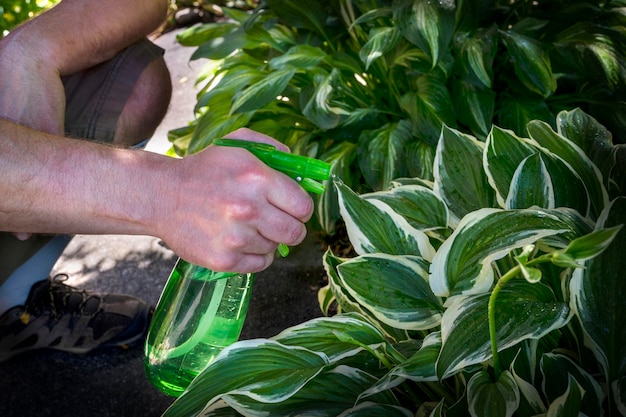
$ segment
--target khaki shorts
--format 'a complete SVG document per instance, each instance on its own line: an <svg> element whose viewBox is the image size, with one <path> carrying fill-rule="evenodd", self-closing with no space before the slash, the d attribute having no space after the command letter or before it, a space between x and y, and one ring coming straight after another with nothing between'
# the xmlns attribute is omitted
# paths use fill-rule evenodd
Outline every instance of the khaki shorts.
<svg viewBox="0 0 626 417"><path fill-rule="evenodd" d="M140 75L149 63L163 55L164 50L147 40L142 40L122 51L112 59L87 70L62 78L66 91L66 109L65 128L67 136L102 142L113 142L117 121ZM50 240L53 236L34 236L26 241L20 241L11 234L0 232L0 285L18 268Z"/></svg>
<svg viewBox="0 0 626 417"><path fill-rule="evenodd" d="M138 78L145 68L155 59L163 55L164 50L158 46L145 39L134 44L122 51L112 59L87 70L62 78L66 92L66 105L65 132L66 136L111 143L113 140L118 119L129 97Z"/></svg>

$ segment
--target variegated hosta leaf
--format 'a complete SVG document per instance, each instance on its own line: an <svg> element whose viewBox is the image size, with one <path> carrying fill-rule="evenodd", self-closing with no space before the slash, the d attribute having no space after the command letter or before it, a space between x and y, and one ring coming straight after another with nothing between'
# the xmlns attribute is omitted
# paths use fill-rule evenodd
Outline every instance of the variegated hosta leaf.
<svg viewBox="0 0 626 417"><path fill-rule="evenodd" d="M194 379L182 396L170 406L163 415L167 417L197 415L206 407L229 394L238 394L248 396L258 401L271 402L283 402L300 390L303 386L326 368L329 362L325 354L294 346L285 346L274 341L258 339L238 342L224 349L212 363Z"/></svg>
<svg viewBox="0 0 626 417"><path fill-rule="evenodd" d="M496 94L491 89L473 84L473 83L463 80L452 80L452 98L456 107L459 121L467 125L476 136L484 139L488 134L492 126L492 122L495 108Z"/></svg>
<svg viewBox="0 0 626 417"><path fill-rule="evenodd" d="M611 383L611 388L613 396L615 400L616 405L617 409L622 415L626 415L626 376L622 376Z"/></svg>
<svg viewBox="0 0 626 417"><path fill-rule="evenodd" d="M525 36L512 31L500 31L501 36L514 66L515 73L525 87L529 90L540 95L541 97L546 98L554 93L557 86L556 80L551 68L550 58L545 49L541 46L537 40Z"/></svg>
<svg viewBox="0 0 626 417"><path fill-rule="evenodd" d="M395 48L402 35L396 27L383 27L381 28L375 28L371 30L368 41L362 47L359 53L360 60L365 64L366 71L374 61L382 56L387 52Z"/></svg>
<svg viewBox="0 0 626 417"><path fill-rule="evenodd" d="M461 33L455 41L460 52L459 64L463 78L472 82L479 82L483 86L490 89L492 87L493 73L492 66L497 50L497 45L496 32L493 27L488 29L481 28L471 33Z"/></svg>
<svg viewBox="0 0 626 417"><path fill-rule="evenodd" d="M551 417L559 417L580 416L581 407L581 401L585 393L574 377L568 375L568 383L566 391L560 396L553 401L550 405L546 416Z"/></svg>
<svg viewBox="0 0 626 417"><path fill-rule="evenodd" d="M615 164L615 155L613 149L612 137L610 132L594 118L579 109L575 109L571 111L563 111L558 114L556 119L557 125L557 132L562 136L566 137L580 147L602 173L605 188L608 188L608 182L611 171Z"/></svg>
<svg viewBox="0 0 626 417"><path fill-rule="evenodd" d="M362 195L362 198L369 200L379 200L391 207L395 212L403 216L411 225L417 229L425 231L435 229L446 228L448 223L448 212L447 207L443 201L429 188L419 185L405 185L392 188L391 190L372 193Z"/></svg>
<svg viewBox="0 0 626 417"><path fill-rule="evenodd" d="M361 346L346 342L347 338L338 339L337 335L339 331L343 336L348 335L360 344L374 347L386 343L385 336L363 316L357 313L345 313L330 317L313 319L293 327L284 330L271 339L290 346L298 346L326 354L331 362L334 362L363 350Z"/></svg>
<svg viewBox="0 0 626 417"><path fill-rule="evenodd" d="M623 226L608 248L602 253L585 263L584 268L575 270L570 286L571 304L582 325L585 335L585 345L591 348L597 360L602 364L607 380L611 383L626 374L626 331L624 331L624 318L626 314L626 289L624 273L626 269L626 258L623 253L626 242L626 230ZM626 197L620 197L612 202L605 210L598 221L597 229L626 224Z"/></svg>
<svg viewBox="0 0 626 417"><path fill-rule="evenodd" d="M407 175L407 170L405 161L402 157L405 147L412 137L411 128L411 124L407 120L402 120L397 123L388 123L378 129L364 132L360 135L358 147L359 164L364 177L367 182L373 189L378 190L388 189L390 183L393 179Z"/></svg>
<svg viewBox="0 0 626 417"><path fill-rule="evenodd" d="M520 411L527 409L526 415L540 415L546 413L547 409L544 403L541 395L534 386L534 385L522 378L515 370L515 365L517 362L517 357L514 362L511 364L510 371L520 392Z"/></svg>
<svg viewBox="0 0 626 417"><path fill-rule="evenodd" d="M329 289L332 293L334 299L337 303L340 312L356 312L366 314L361 307L342 286L337 269L338 265L348 260L334 256L329 249L323 256L323 264L328 277L329 284L328 285ZM326 303L331 303L333 300L326 300Z"/></svg>
<svg viewBox="0 0 626 417"><path fill-rule="evenodd" d="M339 182L335 182L339 197L340 211L346 226L348 236L355 250L359 255L378 252L399 255L418 255L429 261L434 255L434 249L424 233L414 228L401 216L393 211L385 204L373 201L367 201L355 193L351 189Z"/></svg>
<svg viewBox="0 0 626 417"><path fill-rule="evenodd" d="M396 256L379 253L359 256L343 263L337 267L343 286L358 303L378 320L394 328L410 330L427 330L439 325L443 308L441 302L432 292L428 284L428 263L421 258L412 256Z"/></svg>
<svg viewBox="0 0 626 417"><path fill-rule="evenodd" d="M565 234L565 239L572 239L576 237L574 227L563 219L557 210L523 209L517 210L482 209L465 216L455 231L442 245L437 252L430 267L431 275L430 284L435 295L445 297L462 294L474 294L488 291L494 281L494 274L491 263L507 254L512 250L534 243L541 239L554 235Z"/></svg>
<svg viewBox="0 0 626 417"><path fill-rule="evenodd" d="M525 158L539 152L551 179L554 196L554 206L559 207L571 207L586 215L589 208L589 199L583 182L577 172L560 156L541 146L533 140L519 137L512 132L494 126L486 141L484 159L484 167L490 183L495 189L498 203L505 208L505 200L511 188L511 183L517 169ZM521 194L527 191L520 189L517 194ZM532 188L527 192L533 192Z"/></svg>
<svg viewBox="0 0 626 417"><path fill-rule="evenodd" d="M512 375L507 371L503 372L497 382L492 382L491 377L486 371L479 371L472 376L468 383L469 412L472 417L481 417L485 416L496 417L511 417L515 412L519 406L520 396L518 387Z"/></svg>
<svg viewBox="0 0 626 417"><path fill-rule="evenodd" d="M324 183L326 187L324 193L320 196L315 194L316 208L315 212L322 229L331 235L335 230L337 221L340 217L338 202L338 193L331 180L326 180ZM329 163L332 165L332 174L349 185L352 183L351 178L352 174L351 170L352 164L356 155L356 144L345 141L336 145L327 153L321 156L320 159Z"/></svg>
<svg viewBox="0 0 626 417"><path fill-rule="evenodd" d="M365 398L371 395L391 389L401 384L406 380L410 380L420 382L426 382L437 381L437 377L435 364L441 348L441 338L439 332L432 332L424 340L420 349L408 359L396 366L370 388L363 393L361 398Z"/></svg>
<svg viewBox="0 0 626 417"><path fill-rule="evenodd" d="M541 154L534 154L525 158L520 164L513 176L505 205L505 209L518 209L529 208L534 206L542 208L552 209L555 208L555 202L554 191L551 177L540 155Z"/></svg>
<svg viewBox="0 0 626 417"><path fill-rule="evenodd" d="M377 379L360 369L342 365L335 368L328 369L312 379L291 397L278 403L265 403L244 395L234 394L226 396L225 401L231 406L247 417L252 416L301 416L334 417L340 415L344 412L353 409L361 393ZM374 403L386 404L390 410L399 403L389 390L375 395L370 399ZM391 414L403 416L403 414Z"/></svg>
<svg viewBox="0 0 626 417"><path fill-rule="evenodd" d="M558 302L549 287L541 283L532 284L518 278L506 284L499 293L495 306L495 311L498 351L509 348L526 339L538 339L554 330L562 327L568 323L570 318L570 310L566 303ZM488 305L490 293L470 296L459 296L451 298L442 319L441 332L443 346L437 362L437 373L442 378L449 376L468 366L486 361L492 356L490 342L488 319Z"/></svg>
<svg viewBox="0 0 626 417"><path fill-rule="evenodd" d="M455 23L454 12L454 2L447 0L436 2L419 1L409 2L402 2L402 7L394 7L394 20L401 31L404 37L417 46L431 57L432 65L433 69L444 54L453 35Z"/></svg>
<svg viewBox="0 0 626 417"><path fill-rule="evenodd" d="M486 207L495 207L494 193L488 182L482 166L483 143L470 136L444 126L438 144L434 164L434 190L446 203L451 213L458 219L473 211Z"/></svg>
<svg viewBox="0 0 626 417"><path fill-rule="evenodd" d="M572 378L585 393L580 404L580 410L588 416L598 416L602 415L602 404L605 396L602 388L593 375L590 374L567 357L563 355L550 353L547 353L542 356L540 363L540 369L545 379L548 383L543 384L543 390L546 397L550 403L557 401L559 397L563 395L566 387L568 387L570 378Z"/></svg>
<svg viewBox="0 0 626 417"><path fill-rule="evenodd" d="M553 131L547 123L539 121L532 121L527 127L531 138L535 140L539 145L547 149L561 158L579 175L583 182L590 201L593 217L596 218L608 203L608 194L603 184L603 179L600 171L578 145L566 138Z"/></svg>
<svg viewBox="0 0 626 417"><path fill-rule="evenodd" d="M408 409L393 405L383 404L379 404L371 402L365 402L345 411L336 417L413 417L414 413Z"/></svg>
<svg viewBox="0 0 626 417"><path fill-rule="evenodd" d="M330 73L325 73L319 72L314 77L314 83L315 89L313 94L303 109L302 114L318 127L324 130L330 129L336 127L340 122L342 117L346 117L349 113L340 107L333 105L332 99L334 92L334 85L336 78L340 76L338 69L334 68Z"/></svg>

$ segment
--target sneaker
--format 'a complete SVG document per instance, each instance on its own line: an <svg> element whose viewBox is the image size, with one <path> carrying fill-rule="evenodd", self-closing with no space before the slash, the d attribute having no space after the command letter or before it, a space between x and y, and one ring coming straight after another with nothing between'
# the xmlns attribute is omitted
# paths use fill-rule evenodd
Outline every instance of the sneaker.
<svg viewBox="0 0 626 417"><path fill-rule="evenodd" d="M86 353L96 348L114 346L126 347L142 339L146 332L150 315L148 306L142 301L132 296L117 294L99 294L76 289L62 283L67 279L67 275L58 275L54 277L40 281L33 285L25 305L13 307L0 316L0 362L20 353L40 349L52 349L74 353Z"/></svg>

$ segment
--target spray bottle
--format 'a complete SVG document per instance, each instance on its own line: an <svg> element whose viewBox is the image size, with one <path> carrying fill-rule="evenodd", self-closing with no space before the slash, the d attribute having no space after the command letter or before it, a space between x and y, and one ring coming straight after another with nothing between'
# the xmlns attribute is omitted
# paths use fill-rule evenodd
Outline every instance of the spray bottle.
<svg viewBox="0 0 626 417"><path fill-rule="evenodd" d="M158 302L150 326L145 346L145 367L148 378L155 386L168 395L179 396L199 373L227 346L237 341L245 321L255 275L213 271L187 262L179 258L170 275ZM324 191L324 185L317 180L329 180L331 165L323 161L279 151L273 145L234 139L215 139L213 145L245 148L269 166L286 174L300 183L305 190L319 194ZM288 250L281 243L279 250L284 256Z"/></svg>

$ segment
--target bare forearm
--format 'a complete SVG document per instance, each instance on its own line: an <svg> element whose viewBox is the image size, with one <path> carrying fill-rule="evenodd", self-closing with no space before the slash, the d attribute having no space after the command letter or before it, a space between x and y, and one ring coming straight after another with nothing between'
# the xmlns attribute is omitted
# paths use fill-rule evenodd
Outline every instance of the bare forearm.
<svg viewBox="0 0 626 417"><path fill-rule="evenodd" d="M44 62L59 71L60 75L66 75L92 66L108 59L133 42L146 36L156 29L164 20L167 8L167 0L135 0L131 2L124 0L63 0L58 5L12 32L6 41L15 41L22 46L27 44L28 53L38 55Z"/></svg>
<svg viewBox="0 0 626 417"><path fill-rule="evenodd" d="M148 199L154 198L153 185L145 173L152 172L156 179L166 166L177 161L147 152L119 149L92 143L49 135L0 119L0 196L0 230L13 232L46 233L105 233L150 234L152 209L156 204Z"/></svg>

